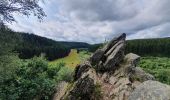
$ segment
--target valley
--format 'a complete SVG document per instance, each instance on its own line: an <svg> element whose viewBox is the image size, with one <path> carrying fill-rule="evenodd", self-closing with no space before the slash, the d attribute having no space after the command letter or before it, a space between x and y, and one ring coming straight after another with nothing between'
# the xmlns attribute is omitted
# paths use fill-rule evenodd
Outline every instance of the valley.
<svg viewBox="0 0 170 100"><path fill-rule="evenodd" d="M0 29L0 70L1 72L0 76L3 85L0 87L2 92L1 93L2 98L7 98L10 100L11 98L18 99L24 99L33 98L38 95L40 95L41 99L47 98L48 100L52 97L55 92L55 87L59 85L61 81L62 82L67 82L71 84L73 80L74 70L76 66L82 63L88 59L98 48L102 48L106 43L96 44L89 44L81 42L71 42L55 41L50 39L35 35L26 33L21 33L15 32L9 29ZM155 39L133 40L127 41L125 52L126 54L131 52L135 52L141 56L141 60L139 66L145 71L153 75L156 80L169 85L170 83L169 72L170 74L170 60L169 56L170 56L169 50L170 46L170 38L163 38L159 39ZM20 95L28 95L24 97ZM24 89L26 89L30 90L32 91L28 91ZM22 88L25 86L26 88Z"/></svg>

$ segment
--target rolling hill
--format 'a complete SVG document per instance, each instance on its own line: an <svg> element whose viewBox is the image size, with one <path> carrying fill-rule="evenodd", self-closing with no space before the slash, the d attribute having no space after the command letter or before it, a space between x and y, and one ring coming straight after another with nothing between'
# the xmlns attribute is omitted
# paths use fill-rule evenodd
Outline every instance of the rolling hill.
<svg viewBox="0 0 170 100"><path fill-rule="evenodd" d="M71 49L78 48L88 48L90 45L86 43L78 42L70 42L56 41L43 37L32 34L25 33L15 32L7 28L1 28L0 31L0 47L1 51L7 51L7 48L10 52L11 50L19 54L19 57L22 59L27 59L32 58L32 57L41 55L43 52L48 60L52 60L60 58L67 56L70 52Z"/></svg>

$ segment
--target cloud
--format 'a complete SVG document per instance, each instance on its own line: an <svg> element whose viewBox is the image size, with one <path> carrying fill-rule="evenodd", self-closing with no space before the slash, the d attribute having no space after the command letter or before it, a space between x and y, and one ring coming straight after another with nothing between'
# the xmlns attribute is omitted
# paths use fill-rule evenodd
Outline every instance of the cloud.
<svg viewBox="0 0 170 100"><path fill-rule="evenodd" d="M57 0L52 0L42 5L48 16L43 23L37 22L35 18L31 18L27 19L17 15L16 17L19 22L14 25L10 25L10 27L18 31L23 31L30 32L53 39L57 40L72 41L79 41L91 43L97 43L105 41L105 39L110 39L115 36L121 33L127 33L129 39L145 38L160 37L170 36L170 30L169 32L170 24L170 0L61 0L55 1Z"/></svg>
<svg viewBox="0 0 170 100"><path fill-rule="evenodd" d="M138 13L139 9L138 5L139 3L134 0L62 0L63 8L64 9L71 14L72 17L75 17L81 20L94 21L110 21L125 20L133 17Z"/></svg>
<svg viewBox="0 0 170 100"><path fill-rule="evenodd" d="M163 24L153 27L143 30L139 31L136 33L128 36L127 38L130 39L136 39L137 36L139 38L137 39L151 38L156 38L165 37L169 37L170 35L170 30L167 29L170 29L170 23L166 23L164 24Z"/></svg>

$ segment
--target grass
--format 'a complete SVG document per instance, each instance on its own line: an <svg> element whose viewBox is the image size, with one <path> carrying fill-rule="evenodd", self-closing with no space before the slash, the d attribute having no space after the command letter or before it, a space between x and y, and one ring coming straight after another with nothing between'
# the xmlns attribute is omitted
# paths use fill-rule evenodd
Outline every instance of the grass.
<svg viewBox="0 0 170 100"><path fill-rule="evenodd" d="M155 76L153 77L157 78L155 79L163 83L169 84L170 86L170 58L164 57L143 57L140 62L140 65L139 66L141 67L147 72L153 75Z"/></svg>
<svg viewBox="0 0 170 100"><path fill-rule="evenodd" d="M58 59L55 60L50 62L49 64L53 64L52 65L60 63L65 63L66 65L67 66L73 68L77 67L75 66L79 64L89 57L90 54L89 53L85 51L80 51L78 54L76 49L72 49L69 55L66 57Z"/></svg>
<svg viewBox="0 0 170 100"><path fill-rule="evenodd" d="M70 67L74 67L78 64L80 63L79 55L78 54L76 49L72 49L68 56L63 58L58 59L50 62L50 64L64 63L66 64L66 66Z"/></svg>

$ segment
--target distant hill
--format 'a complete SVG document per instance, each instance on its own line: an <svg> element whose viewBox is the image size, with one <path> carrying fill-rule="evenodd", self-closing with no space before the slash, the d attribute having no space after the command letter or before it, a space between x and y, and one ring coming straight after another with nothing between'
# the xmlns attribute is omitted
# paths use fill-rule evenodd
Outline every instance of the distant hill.
<svg viewBox="0 0 170 100"><path fill-rule="evenodd" d="M38 56L43 53L45 54L48 60L52 60L63 57L67 56L72 48L89 48L90 45L86 43L78 42L70 42L56 41L43 37L32 34L24 33L15 32L9 29L2 29L1 27L0 32L0 49L2 50L5 46L6 45L6 48L11 49L17 53L18 53L20 58L24 59L28 59L34 57L34 56Z"/></svg>
<svg viewBox="0 0 170 100"><path fill-rule="evenodd" d="M141 56L155 56L160 57L164 56L165 57L170 57L170 38L168 37L164 37L166 38L161 38L145 39L140 39L132 40L128 40L126 46L126 53L132 52L137 54ZM91 45L89 49L89 51L93 52L97 49L103 45L101 44L93 44L95 45Z"/></svg>
<svg viewBox="0 0 170 100"><path fill-rule="evenodd" d="M166 38L159 38L147 39L143 39L129 40L127 43L126 50L127 54L129 52L133 52L142 56L159 56L170 57L170 38L168 37Z"/></svg>

